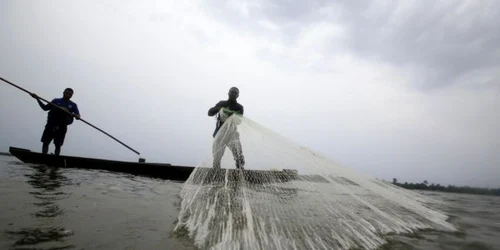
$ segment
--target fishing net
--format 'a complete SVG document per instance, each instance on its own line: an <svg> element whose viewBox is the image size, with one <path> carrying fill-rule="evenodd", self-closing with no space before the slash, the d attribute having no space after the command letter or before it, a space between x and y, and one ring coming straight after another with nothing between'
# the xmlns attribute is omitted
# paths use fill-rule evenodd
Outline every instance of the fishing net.
<svg viewBox="0 0 500 250"><path fill-rule="evenodd" d="M385 243L383 236L389 233L410 233L420 229L432 229L454 231L454 227L446 221L447 215L426 206L429 198L343 167L313 151L295 144L287 139L247 118L235 115L227 118L214 140L212 153L198 165L181 189L181 207L177 224L174 231L187 233L200 249L374 249Z"/></svg>

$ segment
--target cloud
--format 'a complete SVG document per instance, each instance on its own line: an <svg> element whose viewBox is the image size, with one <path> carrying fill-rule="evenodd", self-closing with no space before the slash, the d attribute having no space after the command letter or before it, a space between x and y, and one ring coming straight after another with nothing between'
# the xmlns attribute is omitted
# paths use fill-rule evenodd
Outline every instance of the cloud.
<svg viewBox="0 0 500 250"><path fill-rule="evenodd" d="M318 61L315 66L327 63L344 52L377 62L381 61L405 68L413 74L412 84L421 90L428 90L460 83L459 79L474 72L487 68L500 71L499 56L500 32L491 32L500 26L500 21L496 17L500 15L500 9L496 8L496 1L465 1L455 2L415 1L394 2L390 1L374 1L368 3L364 1L306 1L296 4L291 4L287 1L254 1L250 4L238 1L211 1L206 4L213 17L231 25L242 33L249 32L263 34L290 47L306 49L308 45L303 42L322 41L314 47L321 56L307 51L310 57ZM261 23L271 23L271 29ZM314 34L322 34L314 39Z"/></svg>

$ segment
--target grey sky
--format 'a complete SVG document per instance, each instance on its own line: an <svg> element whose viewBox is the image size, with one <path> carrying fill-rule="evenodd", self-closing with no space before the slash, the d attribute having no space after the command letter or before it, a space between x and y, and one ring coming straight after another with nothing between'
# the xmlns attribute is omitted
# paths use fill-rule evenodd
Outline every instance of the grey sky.
<svg viewBox="0 0 500 250"><path fill-rule="evenodd" d="M500 83L500 31L500 9L495 1L374 1L370 3L357 1L185 1L161 1L142 3L131 1L43 1L1 1L0 6L0 75L48 99L61 96L63 89L69 86L75 89L74 100L79 106L84 118L130 145L149 161L194 165L210 152L211 135L216 121L206 115L207 109L227 96L228 87L238 86L247 117L346 166L379 178L436 182L444 184L499 186L500 170ZM28 95L0 82L0 114L3 118L0 133L0 150L6 151L10 145L40 150L40 137L47 116ZM137 155L90 127L78 122L70 127L63 152L72 155L136 161Z"/></svg>

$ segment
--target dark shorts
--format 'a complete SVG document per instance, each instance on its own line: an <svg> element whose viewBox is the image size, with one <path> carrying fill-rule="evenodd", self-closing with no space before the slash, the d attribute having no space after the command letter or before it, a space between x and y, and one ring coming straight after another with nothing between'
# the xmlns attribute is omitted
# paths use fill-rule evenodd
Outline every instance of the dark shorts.
<svg viewBox="0 0 500 250"><path fill-rule="evenodd" d="M46 143L50 143L53 139L54 141L54 145L58 146L62 146L64 142L65 137L67 130L67 126L65 125L60 125L47 123L43 132L42 139L41 137L41 142Z"/></svg>

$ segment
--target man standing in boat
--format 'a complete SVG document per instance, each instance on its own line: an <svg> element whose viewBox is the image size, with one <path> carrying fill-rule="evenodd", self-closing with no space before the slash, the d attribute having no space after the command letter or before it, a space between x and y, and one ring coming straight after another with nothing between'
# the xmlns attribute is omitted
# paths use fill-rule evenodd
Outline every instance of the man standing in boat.
<svg viewBox="0 0 500 250"><path fill-rule="evenodd" d="M80 120L80 116L77 104L71 101L70 100L73 95L73 90L70 88L66 88L63 93L63 97L52 99L51 103L43 104L40 99L36 94L32 93L31 96L36 99L40 107L45 111L49 111L46 125L41 138L41 142L43 143L42 150L43 155L48 153L50 141L54 140L55 150L54 154L59 155L64 141L67 130L67 126L73 123L73 117Z"/></svg>
<svg viewBox="0 0 500 250"><path fill-rule="evenodd" d="M236 129L236 124L229 124L221 131L222 126L227 119L234 114L239 115L243 115L244 109L242 105L237 102L237 98L239 97L239 89L235 87L231 87L228 93L228 100L219 101L216 105L208 110L208 115L213 116L217 114L216 128L213 134L214 139L213 150L213 155L214 159L213 164L213 168L220 168L220 165L226 146L231 150L238 169L242 169L245 163L238 131Z"/></svg>

